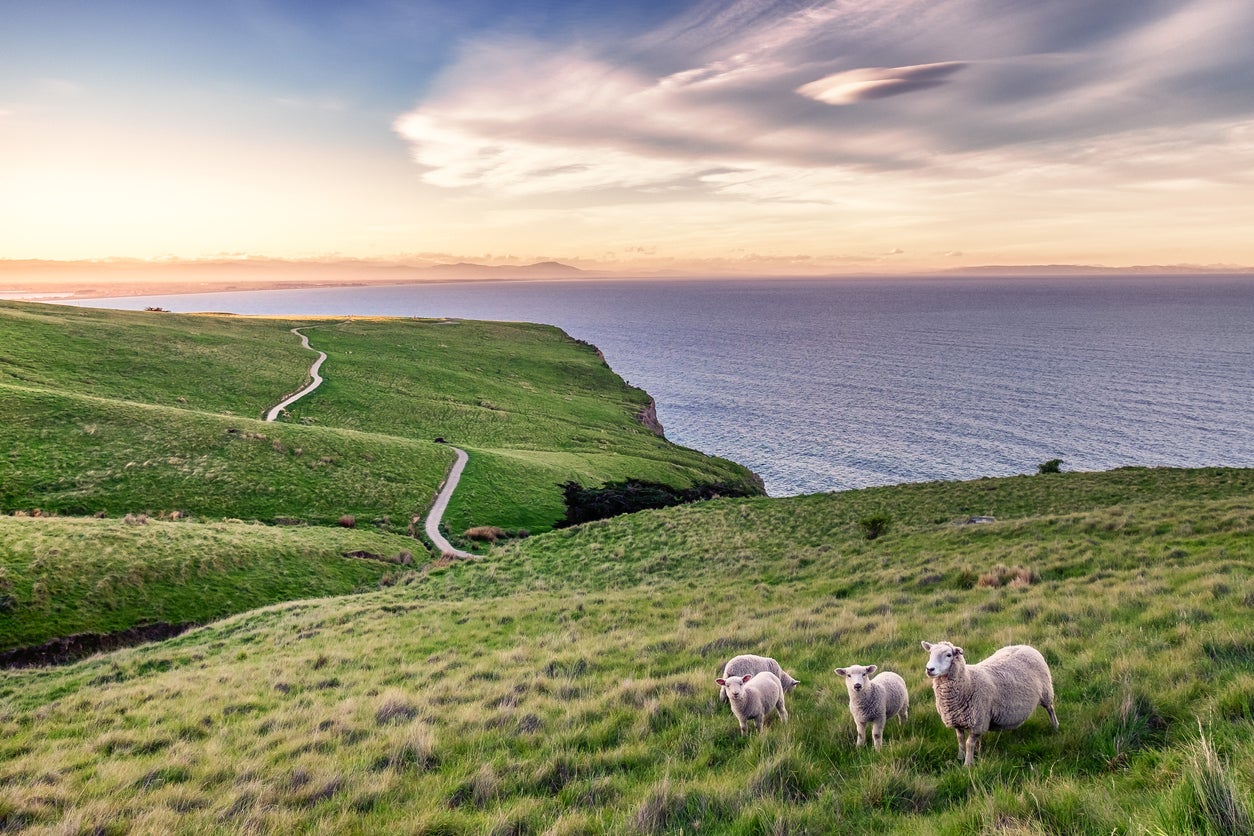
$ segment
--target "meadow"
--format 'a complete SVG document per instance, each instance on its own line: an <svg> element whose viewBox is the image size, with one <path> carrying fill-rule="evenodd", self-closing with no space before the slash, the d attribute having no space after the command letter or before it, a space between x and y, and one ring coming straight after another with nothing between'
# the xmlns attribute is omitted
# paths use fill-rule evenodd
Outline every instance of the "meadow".
<svg viewBox="0 0 1254 836"><path fill-rule="evenodd" d="M896 833L1249 833L1254 745L1254 659L1248 626L1254 607L1251 540L1252 471L1127 469L1101 474L1060 474L920 485L785 499L725 499L622 517L540 535L496 549L483 559L425 567L397 585L369 594L277 605L230 618L166 641L54 669L10 671L0 686L0 821L18 832L206 832L615 833L825 833L857 828ZM1016 731L988 734L972 768L965 769L931 702L919 639L961 643L974 660L1009 642L1029 642L1042 650L1053 668L1061 728L1055 733L1041 711ZM789 700L790 721L742 738L713 681L723 661L741 651L771 654L802 682ZM911 691L911 718L888 725L884 750L857 749L837 665L872 662L902 673ZM870 513L891 521L874 540L861 523ZM961 525L975 511L997 521Z"/></svg>
<svg viewBox="0 0 1254 836"><path fill-rule="evenodd" d="M589 345L576 342L555 328L530 324L390 319L304 320L97 310L0 301L0 445L8 452L0 482L0 511L31 510L65 514L183 513L201 517L264 521L287 517L322 525L347 516L377 519L391 531L406 533L414 515L424 513L454 456L436 437L470 451L471 461L445 520L453 538L476 525L545 532L564 514L560 484L570 479L592 484L632 477L683 487L704 482L732 483L760 493L752 474L740 465L668 443L635 418L650 402L647 393L623 383ZM323 386L297 403L276 424L261 421L267 409L304 385L312 358L288 329L303 325L314 346L329 353Z"/></svg>
<svg viewBox="0 0 1254 836"><path fill-rule="evenodd" d="M649 397L616 378L591 348L541 326L420 320L295 321L80 311L0 302L0 649L148 623L203 624L173 638L53 667L12 668L0 674L0 833L202 833L643 834L708 833L1103 834L1254 833L1254 597L1254 470L1137 468L904 485L788 498L724 498L549 531L561 480L752 481L744 468L666 444L634 419ZM987 735L970 769L934 709L919 640L960 643L973 660L1020 641L1039 647L1053 668L1060 730L1039 711L1020 729ZM432 559L406 530L452 459L439 434L472 453L457 523L539 523L530 537L501 543L472 560ZM774 656L801 683L788 699L790 721L744 737L713 683L726 659L743 652ZM838 666L871 663L902 674L911 692L910 719L887 725L884 750L858 749ZM310 359L287 329L302 324L329 355L326 386L275 424L257 417L303 381Z"/></svg>
<svg viewBox="0 0 1254 836"><path fill-rule="evenodd" d="M561 482L575 478L591 485L632 476L677 485L731 481L758 490L745 468L671 444L645 428L635 416L650 402L647 394L622 382L594 351L550 327L520 324L403 320L292 320L84 309L0 301L0 512L27 519L0 518L0 653L79 633L110 633L152 623L200 623L274 602L377 588L428 557L420 523L454 457L442 436L473 453L444 525L457 544L479 549L460 535L475 525L542 533L564 515ZM302 324L329 355L323 386L274 423L261 420L268 408L304 385L312 358L289 329Z"/></svg>

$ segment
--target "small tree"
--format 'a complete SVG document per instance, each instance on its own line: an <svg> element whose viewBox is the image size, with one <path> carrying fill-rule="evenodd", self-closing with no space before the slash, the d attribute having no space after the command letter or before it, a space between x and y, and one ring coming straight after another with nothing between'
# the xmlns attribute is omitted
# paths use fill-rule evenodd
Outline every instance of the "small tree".
<svg viewBox="0 0 1254 836"><path fill-rule="evenodd" d="M1055 473L1061 472L1061 467L1063 460L1055 458L1038 464L1038 474Z"/></svg>

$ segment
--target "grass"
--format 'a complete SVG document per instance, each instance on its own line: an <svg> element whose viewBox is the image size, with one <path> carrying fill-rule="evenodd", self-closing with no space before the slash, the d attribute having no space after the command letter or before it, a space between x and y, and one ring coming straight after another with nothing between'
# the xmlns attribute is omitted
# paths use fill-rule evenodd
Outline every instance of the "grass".
<svg viewBox="0 0 1254 836"><path fill-rule="evenodd" d="M399 319L300 320L97 310L0 301L0 450L0 513L34 509L61 514L189 512L202 517L270 521L283 516L323 525L347 514L362 519L388 518L392 531L407 532L412 516L424 513L453 456L437 436L467 448L473 457L445 520L452 535L481 524L543 532L562 516L561 483L575 477L595 484L632 475L680 486L713 481L752 482L744 467L671 444L647 431L634 416L648 403L648 395L623 383L589 347L548 326ZM304 384L312 357L288 330L299 324L328 356L322 387L293 406L278 424L259 421L268 408Z"/></svg>
<svg viewBox="0 0 1254 836"><path fill-rule="evenodd" d="M837 832L849 824L890 833L1115 833L1240 832L1248 820L1254 749L1254 687L1248 626L1254 606L1250 470L1135 470L912 486L790 499L723 500L633 515L511 542L482 559L431 567L390 588L345 598L290 603L242 614L156 645L115 653L59 669L12 671L0 684L0 820L13 832L154 832L673 833ZM1040 648L1053 667L1061 728L1055 733L1041 711L1018 730L988 735L972 769L960 766L952 732L940 726L923 673L919 638L958 640L975 659L1008 642L1027 641ZM723 661L739 652L769 653L802 682L788 701L791 721L743 738L712 681ZM910 720L887 725L883 752L857 748L837 665L873 662L902 673L911 691ZM872 512L889 515L893 526L870 542L857 523ZM1025 583L980 584L998 566L1030 569ZM997 516L995 524L953 525L972 512Z"/></svg>
<svg viewBox="0 0 1254 836"><path fill-rule="evenodd" d="M391 580L395 566L340 557L346 551L390 555L426 551L420 524L454 457L440 435L470 449L473 455L445 522L454 540L470 548L461 532L481 526L542 532L563 516L560 483L574 477L593 483L632 476L679 484L752 478L745 468L670 444L647 430L635 418L649 396L623 383L590 347L544 326L419 320L299 320L96 310L0 301L0 514L29 516L22 524L0 519L0 651L83 632L113 632L152 622L201 622L284 600L350 592ZM331 357L323 368L326 384L273 424L260 419L272 405L305 383L312 356L289 330L300 324ZM142 516L161 523L142 529L127 527L119 520ZM338 528L350 519L359 534L349 537ZM106 519L52 522L68 516Z"/></svg>
<svg viewBox="0 0 1254 836"><path fill-rule="evenodd" d="M151 623L202 623L279 601L337 595L377 588L410 570L416 545L411 539L377 531L246 525L241 523L144 520L133 516L131 522L115 519L0 517L0 651L39 644L58 638L85 633L111 633Z"/></svg>

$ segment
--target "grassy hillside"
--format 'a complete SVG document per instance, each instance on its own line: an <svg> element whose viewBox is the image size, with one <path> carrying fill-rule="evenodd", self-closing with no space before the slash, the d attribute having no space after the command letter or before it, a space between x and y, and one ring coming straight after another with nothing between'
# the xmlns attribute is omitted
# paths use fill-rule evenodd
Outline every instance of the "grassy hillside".
<svg viewBox="0 0 1254 836"><path fill-rule="evenodd" d="M135 519L33 518L0 517L0 651L45 643L53 639L87 633L111 633L149 624L202 623L279 601L344 594L377 587L411 571L414 550L422 551L412 539L382 532L306 527L279 527L222 522L195 523Z"/></svg>
<svg viewBox="0 0 1254 836"><path fill-rule="evenodd" d="M286 604L241 615L162 643L56 669L12 671L0 683L0 827L16 832L685 833L821 833L857 830L892 833L1250 833L1254 778L1254 574L1254 470L1135 470L908 486L792 499L721 500L615 519L533 537L478 560L431 568L392 588L353 597ZM954 734L941 725L931 701L918 640L947 638L978 659L1005 643L1029 642L1041 649L1053 667L1061 728L1054 733L1041 711L1017 731L989 734L971 770L960 766ZM738 651L772 654L802 682L789 701L791 722L742 738L728 709L716 702L715 671ZM913 702L909 721L889 724L883 752L856 750L843 686L831 669L854 662L880 664L905 676ZM887 530L869 541L865 519L887 520ZM996 516L992 524L954 525L974 513Z"/></svg>
<svg viewBox="0 0 1254 836"><path fill-rule="evenodd" d="M37 509L62 514L187 512L204 517L268 521L284 516L322 525L350 514L405 533L413 516L424 513L453 456L433 439L443 437L472 451L472 463L446 520L453 535L478 524L543 531L562 516L560 483L571 478L595 484L630 476L684 486L697 482L730 482L752 488L752 476L743 467L670 444L646 430L634 416L649 402L646 393L625 385L590 348L549 327L521 324L396 320L308 321L83 309L0 301L0 448L0 512ZM304 384L312 357L288 329L307 324L315 346L328 352L324 387L295 405L280 425L260 422L268 408Z"/></svg>

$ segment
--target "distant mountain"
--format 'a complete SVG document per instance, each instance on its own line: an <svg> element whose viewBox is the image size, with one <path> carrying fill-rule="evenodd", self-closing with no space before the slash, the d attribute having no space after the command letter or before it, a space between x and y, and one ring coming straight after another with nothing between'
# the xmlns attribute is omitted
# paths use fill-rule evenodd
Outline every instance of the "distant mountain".
<svg viewBox="0 0 1254 836"><path fill-rule="evenodd" d="M463 262L451 264L440 264L422 268L418 271L425 275L435 277L494 278L524 277L529 278L563 278L587 275L587 271L555 261L546 261L523 266L503 265L485 265Z"/></svg>

